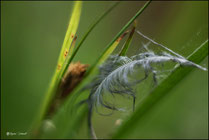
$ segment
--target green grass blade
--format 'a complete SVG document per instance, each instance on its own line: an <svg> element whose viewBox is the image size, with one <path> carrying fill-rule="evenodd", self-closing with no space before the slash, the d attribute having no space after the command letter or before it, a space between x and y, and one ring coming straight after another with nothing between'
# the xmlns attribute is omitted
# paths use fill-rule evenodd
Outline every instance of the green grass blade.
<svg viewBox="0 0 209 140"><path fill-rule="evenodd" d="M80 48L81 46L84 42L93 29L97 26L95 25L99 25L97 24L100 23L101 20L116 7L119 3L120 2L117 2L115 3L97 18L94 23L90 26L88 30L83 37L76 48L75 49L75 50L72 54L72 56L70 56L69 61L68 59L66 65L69 65L72 61L76 54ZM67 69L67 68L66 66L62 74L61 73L61 77L63 77Z"/></svg>
<svg viewBox="0 0 209 140"><path fill-rule="evenodd" d="M135 33L136 24L134 24L134 27L133 27L127 40L121 50L119 54L119 56L125 56L130 45L133 37L134 31Z"/></svg>
<svg viewBox="0 0 209 140"><path fill-rule="evenodd" d="M76 1L74 5L73 11L72 14L67 30L64 40L60 54L58 61L61 66L63 65L61 64L63 64L65 60L67 55L65 54L67 54L71 55L74 49L74 47L70 47L75 35L79 24L81 12L82 1Z"/></svg>
<svg viewBox="0 0 209 140"><path fill-rule="evenodd" d="M102 55L98 61L97 61L95 66L99 65L105 61L109 56L111 53L112 55L112 53L118 45L120 42L125 36L128 32L129 31L126 32L123 34L118 38L117 39L112 45L107 48L109 49L106 49L106 50Z"/></svg>
<svg viewBox="0 0 209 140"><path fill-rule="evenodd" d="M59 82L58 78L60 74L60 71L67 55L66 52L68 53L68 51L72 42L74 37L72 37L76 32L77 30L80 18L82 2L80 1L76 1L74 5L68 28L66 33L65 37L61 50L60 55L58 59L58 64L56 68L48 89L46 93L40 106L40 109L32 125L32 136L38 135L39 128L41 124L41 122L44 118L44 117L53 98Z"/></svg>
<svg viewBox="0 0 209 140"><path fill-rule="evenodd" d="M140 122L140 118L147 112L160 100L169 93L170 90L175 87L175 85L179 83L183 78L191 72L193 68L191 67L187 67L183 68L179 66L171 73L171 74L146 97L138 106L138 107L134 113L129 117L127 119L117 130L113 136L113 138L124 138L126 135L126 137L132 133L131 130L133 130L136 126L137 122ZM198 64L199 63L205 58L208 56L208 40L207 40L191 54L188 58L188 60Z"/></svg>
<svg viewBox="0 0 209 140"><path fill-rule="evenodd" d="M57 81L61 81L64 76L65 73L66 75L65 70L67 70L69 66L67 63L69 60L71 56L69 53L66 57L65 61L64 62L60 71L59 77L58 77ZM70 46L70 48L74 48L75 46L76 41L77 37L78 36L75 36Z"/></svg>

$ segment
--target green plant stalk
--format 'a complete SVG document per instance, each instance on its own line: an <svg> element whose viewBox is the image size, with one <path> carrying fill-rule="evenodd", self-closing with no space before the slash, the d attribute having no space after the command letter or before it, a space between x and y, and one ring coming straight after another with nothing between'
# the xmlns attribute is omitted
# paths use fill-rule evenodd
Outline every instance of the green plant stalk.
<svg viewBox="0 0 209 140"><path fill-rule="evenodd" d="M193 69L192 67L187 67L183 68L179 66L166 78L166 79L162 81L162 83L153 90L138 106L138 107L134 113L129 117L127 119L117 130L113 135L112 139L118 139L123 138L131 134L131 130L133 130L136 126L142 117L144 115L159 101L168 94L170 90L175 87L175 85L179 83L184 77L190 73ZM208 56L208 40L207 40L191 54L188 58L188 60L198 64L199 63L206 57Z"/></svg>
<svg viewBox="0 0 209 140"><path fill-rule="evenodd" d="M60 65L62 65L66 59L66 56L63 56L63 55L65 52L66 51L68 55L72 55L72 52L74 48L74 46L71 46L71 44L73 40L77 30L79 24L81 13L81 11L82 1L76 1L74 5L73 11L72 14L67 30L64 40L61 50L60 55L58 61L59 63L60 61Z"/></svg>
<svg viewBox="0 0 209 140"><path fill-rule="evenodd" d="M127 52L129 47L130 47L131 41L132 41L134 32L135 32L136 24L135 24L131 31L131 32L127 40L121 50L119 54L119 56L125 56Z"/></svg>
<svg viewBox="0 0 209 140"><path fill-rule="evenodd" d="M60 71L59 76L57 80L57 81L61 82L65 75L63 75L67 73L64 73L64 70L67 70L69 66L67 63L68 59L69 60L71 56L69 53L66 57L66 58ZM75 43L76 43L77 36L75 36L71 44L70 48L74 48L75 47Z"/></svg>
<svg viewBox="0 0 209 140"><path fill-rule="evenodd" d="M53 98L55 94L55 92L59 83L59 81L58 79L60 74L60 70L65 60L65 57L64 52L69 50L71 42L73 41L72 34L75 34L76 30L77 30L80 18L81 10L82 1L78 1L74 3L73 11L70 19L69 26L68 26L64 41L62 46L58 60L57 66L55 70L55 72L53 76L48 89L45 95L44 96L40 109L32 125L32 128L30 128L31 134L33 136L37 136L39 132L39 129L41 125L41 121L43 120Z"/></svg>

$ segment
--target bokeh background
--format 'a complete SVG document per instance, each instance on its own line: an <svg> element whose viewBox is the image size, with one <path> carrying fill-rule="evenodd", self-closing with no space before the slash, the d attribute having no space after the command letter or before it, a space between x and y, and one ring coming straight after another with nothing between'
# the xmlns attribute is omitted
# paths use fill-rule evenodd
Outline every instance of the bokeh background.
<svg viewBox="0 0 209 140"><path fill-rule="evenodd" d="M27 136L6 136L6 132L27 132L29 127L34 119L54 71L59 53L63 42L73 4L71 1L59 2L14 2L7 2L1 2L1 138L27 138ZM133 130L133 134L126 138L208 138L208 73L195 69L172 90L170 94L156 105L153 110L144 116L137 129ZM186 57L190 54L208 38L208 1L165 1L167 2L154 1L150 5L137 19L137 29L156 41L165 45L180 54ZM77 54L75 61L79 61L83 63L92 64L105 48L105 47L127 22L140 8L145 3L142 1L129 2L123 1L108 15L102 21L93 31L89 36ZM98 2L88 1L83 3L82 13L78 31L78 42L95 18L114 2ZM119 119L123 120L127 113L116 113L111 116L106 117L95 114L93 122L99 138L108 138L117 127L114 122ZM137 53L143 43L148 42L135 33L133 40L132 45L128 52L129 56ZM77 138L87 138L87 127L85 122ZM208 68L208 57L200 64Z"/></svg>

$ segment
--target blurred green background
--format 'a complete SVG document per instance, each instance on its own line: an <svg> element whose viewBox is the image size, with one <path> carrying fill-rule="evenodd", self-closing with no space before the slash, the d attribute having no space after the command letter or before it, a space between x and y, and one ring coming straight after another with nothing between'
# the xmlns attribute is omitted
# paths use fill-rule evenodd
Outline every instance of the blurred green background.
<svg viewBox="0 0 209 140"><path fill-rule="evenodd" d="M6 136L6 132L26 132L31 124L37 112L42 99L55 68L57 60L64 38L73 4L73 2L9 2L1 2L1 138L25 138L28 136ZM170 94L156 105L153 110L143 117L143 123L139 124L137 129L133 130L133 134L127 138L208 138L208 73L196 69L191 73L172 90ZM137 18L137 29L156 41L165 45L180 54L186 57L190 54L208 38L208 1L182 1L184 2L172 1L163 2L155 1ZM124 2L119 4L93 31L87 39L79 51L75 59L83 63L92 64L103 51L105 47L127 22L140 8L145 2ZM88 1L83 3L82 15L77 34L79 41L90 25L95 18L114 2L92 2ZM124 117L128 113L116 113L111 116L106 117L95 114L93 122L99 138L108 138L116 128L115 121ZM136 34L135 35L131 47L128 52L129 56L137 53L140 47L142 42L148 42ZM84 123L80 132L78 138L87 138L87 127ZM208 57L200 64L208 68Z"/></svg>

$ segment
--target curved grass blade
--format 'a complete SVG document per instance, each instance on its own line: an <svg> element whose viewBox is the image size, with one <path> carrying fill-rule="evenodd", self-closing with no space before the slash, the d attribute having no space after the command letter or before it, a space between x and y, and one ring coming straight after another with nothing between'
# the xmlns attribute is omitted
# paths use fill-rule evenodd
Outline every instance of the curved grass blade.
<svg viewBox="0 0 209 140"><path fill-rule="evenodd" d="M100 65L102 63L108 58L111 53L112 55L112 53L118 45L122 39L126 36L129 31L128 31L124 33L118 38L117 39L113 44L109 47L108 48L103 54L97 62L96 66L97 65Z"/></svg>
<svg viewBox="0 0 209 140"><path fill-rule="evenodd" d="M70 20L66 34L64 40L60 54L58 61L62 63L60 64L63 64L66 58L67 54L71 55L74 49L74 47L70 47L75 35L79 24L81 13L81 11L82 1L76 1L73 9L73 13Z"/></svg>
<svg viewBox="0 0 209 140"><path fill-rule="evenodd" d="M72 35L76 33L78 26L80 18L82 2L80 1L76 1L74 4L73 11L70 20L69 24L65 37L61 50L60 55L58 59L58 64L56 68L48 89L45 95L44 94L44 98L40 107L40 109L38 113L38 117L37 115L34 122L32 125L32 136L37 136L39 132L39 127L40 129L41 122L44 118L50 104L53 98L59 82L58 78L60 73L61 68L63 64L68 53L68 51L73 40Z"/></svg>
<svg viewBox="0 0 209 140"><path fill-rule="evenodd" d="M57 81L59 81L65 76L63 75L67 73L63 72L68 68L69 64L68 66L67 61L69 60L71 56L69 53L66 57L66 58L60 71L59 77ZM70 49L75 47L76 39L77 41L77 36L75 36L72 41L70 46L69 51L70 53Z"/></svg>
<svg viewBox="0 0 209 140"><path fill-rule="evenodd" d="M119 56L125 56L130 45L133 37L134 31L135 33L136 24L135 22L133 29L132 27L132 29L128 38L121 50L119 54Z"/></svg>
<svg viewBox="0 0 209 140"><path fill-rule="evenodd" d="M169 76L146 97L138 106L138 107L134 113L129 117L127 119L118 129L115 133L112 138L115 139L123 138L126 137L132 133L131 130L135 128L138 123L136 122L140 122L140 118L147 112L160 100L169 93L170 90L175 87L175 85L179 83L185 76L191 72L193 68L191 67L189 67L181 68L179 65ZM188 58L188 60L198 64L199 63L206 57L208 56L208 40L207 40L191 54Z"/></svg>

